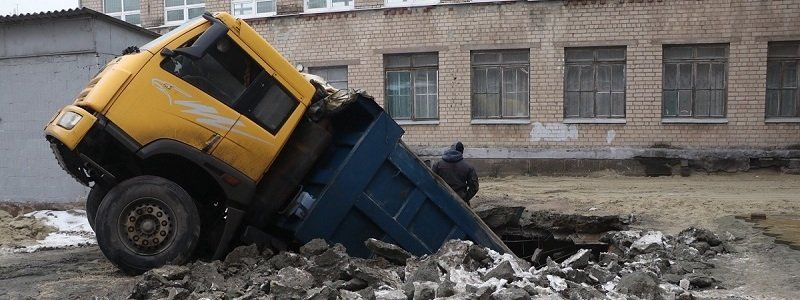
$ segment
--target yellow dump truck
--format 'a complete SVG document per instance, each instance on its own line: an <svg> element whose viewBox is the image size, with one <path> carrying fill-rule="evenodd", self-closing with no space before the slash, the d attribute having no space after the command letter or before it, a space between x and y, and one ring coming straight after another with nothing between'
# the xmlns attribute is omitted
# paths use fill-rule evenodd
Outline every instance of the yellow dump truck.
<svg viewBox="0 0 800 300"><path fill-rule="evenodd" d="M361 244L369 236L394 242L417 254L434 252L447 238L469 239L504 252L507 248L466 206L401 143L402 129L370 98L364 94L331 90L323 81L299 72L251 27L226 13L205 14L140 47L130 49L107 65L70 104L56 113L44 132L61 166L80 182L92 188L86 202L87 214L103 254L120 268L133 274L168 263L182 263L198 255L221 257L233 243L245 241L280 247L319 238L344 243L350 252L363 256L369 255Z"/></svg>

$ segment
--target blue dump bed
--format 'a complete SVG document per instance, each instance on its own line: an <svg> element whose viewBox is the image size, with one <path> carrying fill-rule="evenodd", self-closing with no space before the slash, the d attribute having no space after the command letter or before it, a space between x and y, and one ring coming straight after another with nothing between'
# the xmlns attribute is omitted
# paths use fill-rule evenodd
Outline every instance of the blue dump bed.
<svg viewBox="0 0 800 300"><path fill-rule="evenodd" d="M364 245L365 239L374 238L396 244L416 255L434 253L445 242L452 239L472 240L476 243L503 253L510 252L504 244L461 199L422 162L413 154L401 140L404 130L372 100L362 97L332 119L333 141L304 180L302 190L293 201L289 209L290 214L278 221L279 226L291 233L298 242L305 243L316 238L323 238L329 242L343 244L353 256L367 257L372 254Z"/></svg>

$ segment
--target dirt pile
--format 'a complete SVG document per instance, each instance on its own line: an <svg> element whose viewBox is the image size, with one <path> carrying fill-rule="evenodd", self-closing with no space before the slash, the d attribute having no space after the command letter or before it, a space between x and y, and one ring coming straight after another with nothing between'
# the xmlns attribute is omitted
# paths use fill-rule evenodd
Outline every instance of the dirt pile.
<svg viewBox="0 0 800 300"><path fill-rule="evenodd" d="M656 231L616 231L607 233L601 238L611 245L608 251L596 256L586 248L559 263L548 258L546 265L538 268L527 261L508 254L500 254L467 241L451 240L434 254L416 258L394 245L374 240L365 242L377 258L366 259L349 257L340 244L330 246L322 240L314 240L299 249L299 253L285 252L274 254L269 248L259 252L255 245L238 247L222 261L197 262L184 266L167 266L149 271L141 275L130 297L136 299L200 299L252 299L264 297L278 299L526 299L533 297L552 299L692 299L692 290L712 288L720 284L705 272L714 266L707 261L711 256L725 252L728 244L710 231L690 228L673 237Z"/></svg>
<svg viewBox="0 0 800 300"><path fill-rule="evenodd" d="M14 249L29 246L43 239L51 233L57 231L57 228L47 225L43 222L35 217L22 215L14 217L5 210L0 210L0 249Z"/></svg>

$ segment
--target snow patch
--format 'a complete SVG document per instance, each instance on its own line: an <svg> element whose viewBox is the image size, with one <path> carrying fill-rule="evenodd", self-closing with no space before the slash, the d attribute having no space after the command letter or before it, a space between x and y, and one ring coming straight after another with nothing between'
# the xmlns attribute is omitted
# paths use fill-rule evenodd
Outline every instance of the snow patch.
<svg viewBox="0 0 800 300"><path fill-rule="evenodd" d="M557 292L563 291L563 290L567 289L567 284L565 280L557 276L549 275L546 276L549 282L550 287Z"/></svg>
<svg viewBox="0 0 800 300"><path fill-rule="evenodd" d="M96 244L95 235L89 224L84 210L72 210L64 211L43 210L32 212L24 215L29 217L33 217L40 220L48 226L56 227L57 231L48 235L42 240L37 241L36 244L13 250L16 252L32 252L44 249L48 249L72 247Z"/></svg>
<svg viewBox="0 0 800 300"><path fill-rule="evenodd" d="M613 281L610 281L603 284L601 285L602 289L608 292L612 291L615 289L616 285Z"/></svg>

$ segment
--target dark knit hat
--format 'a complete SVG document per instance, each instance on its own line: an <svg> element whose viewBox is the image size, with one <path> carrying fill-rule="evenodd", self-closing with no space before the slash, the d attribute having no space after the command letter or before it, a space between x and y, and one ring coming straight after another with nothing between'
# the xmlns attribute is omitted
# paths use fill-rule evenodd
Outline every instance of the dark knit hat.
<svg viewBox="0 0 800 300"><path fill-rule="evenodd" d="M464 146L461 141L457 141L456 143L451 146L451 148L461 153L465 152L464 151Z"/></svg>

